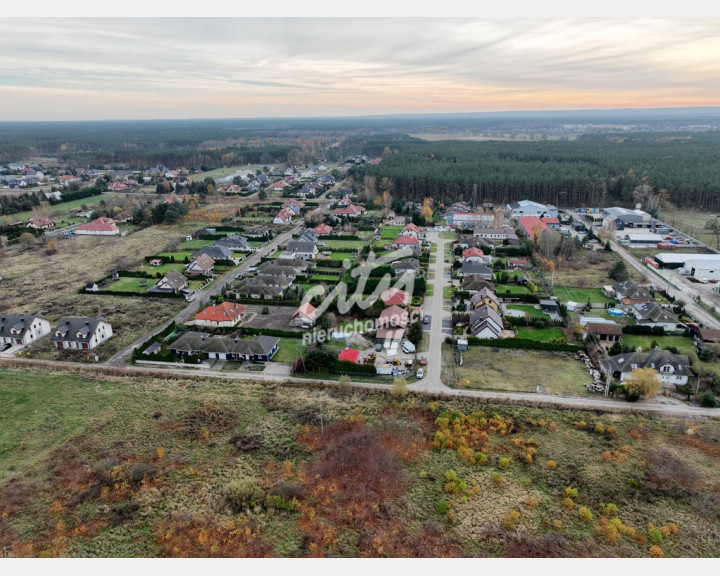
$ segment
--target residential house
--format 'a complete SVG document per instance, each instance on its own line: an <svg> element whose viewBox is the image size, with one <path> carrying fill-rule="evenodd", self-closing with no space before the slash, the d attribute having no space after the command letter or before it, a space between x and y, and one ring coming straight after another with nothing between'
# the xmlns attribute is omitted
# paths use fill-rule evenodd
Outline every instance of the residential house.
<svg viewBox="0 0 720 576"><path fill-rule="evenodd" d="M470 316L469 324L471 332L474 337L485 339L491 338L493 339L501 337L503 326L502 320L498 313L489 305L480 305Z"/></svg>
<svg viewBox="0 0 720 576"><path fill-rule="evenodd" d="M266 362L270 361L279 348L280 338L267 336L257 336L250 340L221 336L210 336L206 333L190 331L185 333L169 346L170 351L177 357L183 357L187 355L205 355L210 359L216 359L232 361L253 361Z"/></svg>
<svg viewBox="0 0 720 576"><path fill-rule="evenodd" d="M299 214L305 205L303 202L295 200L289 200L282 204L282 208L288 209L295 215Z"/></svg>
<svg viewBox="0 0 720 576"><path fill-rule="evenodd" d="M207 307L193 317L195 325L214 327L231 327L242 321L247 307L240 304L225 301L218 305Z"/></svg>
<svg viewBox="0 0 720 576"><path fill-rule="evenodd" d="M384 291L383 291L380 297L383 302L386 306L390 306L394 305L401 306L407 306L410 302L410 297L409 293L401 289L395 288L390 288Z"/></svg>
<svg viewBox="0 0 720 576"><path fill-rule="evenodd" d="M629 313L635 316L637 325L657 326L663 328L665 332L669 332L684 331L686 327L677 317L660 306L653 302L643 302L630 305L627 309Z"/></svg>
<svg viewBox="0 0 720 576"><path fill-rule="evenodd" d="M293 213L292 211L286 208L282 208L278 213L273 220L273 224L287 224L292 221Z"/></svg>
<svg viewBox="0 0 720 576"><path fill-rule="evenodd" d="M412 235L401 235L394 239L392 243L392 248L395 249L405 248L409 248L415 251L420 251L420 240L416 237Z"/></svg>
<svg viewBox="0 0 720 576"><path fill-rule="evenodd" d="M609 358L609 362L603 359L600 363L603 370L612 374L614 378L619 378L621 382L626 382L636 368L652 368L659 374L662 388L671 389L678 385L686 385L693 375L690 369L690 363L688 355L674 354L667 350L662 350L657 347L648 352L637 351L613 356Z"/></svg>
<svg viewBox="0 0 720 576"><path fill-rule="evenodd" d="M300 242L307 242L316 243L318 239L318 236L314 229L306 229L298 236L297 241Z"/></svg>
<svg viewBox="0 0 720 576"><path fill-rule="evenodd" d="M120 230L111 218L101 217L90 222L79 225L73 232L77 235L92 235L111 236L120 234Z"/></svg>
<svg viewBox="0 0 720 576"><path fill-rule="evenodd" d="M243 235L248 238L258 239L262 239L267 237L269 233L269 229L265 226L259 225L249 230L244 232Z"/></svg>
<svg viewBox="0 0 720 576"><path fill-rule="evenodd" d="M291 281L295 279L298 274L298 269L294 267L285 265L278 265L274 259L260 264L257 268L258 275L279 276L287 278Z"/></svg>
<svg viewBox="0 0 720 576"><path fill-rule="evenodd" d="M484 279L479 276L473 275L462 277L462 286L463 290L471 293L476 292L484 288L486 288L494 292L496 288L493 282Z"/></svg>
<svg viewBox="0 0 720 576"><path fill-rule="evenodd" d="M62 317L51 336L51 340L55 348L62 349L93 349L109 339L113 334L112 326L107 321L102 318L91 319L89 318L84 318Z"/></svg>
<svg viewBox="0 0 720 576"><path fill-rule="evenodd" d="M334 228L324 223L319 224L321 225L316 226L313 230L317 236L323 236L332 234Z"/></svg>
<svg viewBox="0 0 720 576"><path fill-rule="evenodd" d="M462 259L466 262L486 263L487 261L486 257L483 251L476 247L472 247L462 251Z"/></svg>
<svg viewBox="0 0 720 576"><path fill-rule="evenodd" d="M258 299L271 299L282 296L284 288L278 285L276 280L269 276L255 276L241 279L234 285L234 289L238 297L244 297Z"/></svg>
<svg viewBox="0 0 720 576"><path fill-rule="evenodd" d="M410 223L404 227L401 233L402 236L409 235L413 236L418 239L419 239L423 236L421 228L412 223Z"/></svg>
<svg viewBox="0 0 720 576"><path fill-rule="evenodd" d="M314 326L317 319L316 314L316 308L307 301L299 306L292 316L293 325L297 327L308 328Z"/></svg>
<svg viewBox="0 0 720 576"><path fill-rule="evenodd" d="M55 228L55 223L51 218L45 217L30 218L26 227L41 230L51 230Z"/></svg>
<svg viewBox="0 0 720 576"><path fill-rule="evenodd" d="M458 270L459 274L465 277L473 275L481 278L485 280L491 280L494 278L492 269L485 265L475 262L464 262Z"/></svg>
<svg viewBox="0 0 720 576"><path fill-rule="evenodd" d="M646 290L634 282L632 281L624 281L612 285L612 288L615 294L615 298L624 306L630 306L639 303L650 303L654 302L653 296Z"/></svg>
<svg viewBox="0 0 720 576"><path fill-rule="evenodd" d="M350 205L345 207L336 208L331 212L332 216L338 219L345 217L355 219L366 212L364 207L354 205Z"/></svg>
<svg viewBox="0 0 720 576"><path fill-rule="evenodd" d="M123 211L118 214L113 218L115 222L121 222L125 223L129 222L133 220L133 213L129 211Z"/></svg>
<svg viewBox="0 0 720 576"><path fill-rule="evenodd" d="M394 275L398 276L406 273L415 275L419 273L420 269L420 264L418 259L414 258L407 258L391 262L391 267Z"/></svg>
<svg viewBox="0 0 720 576"><path fill-rule="evenodd" d="M591 334L596 336L601 343L609 343L620 342L622 339L622 327L616 323L604 322L600 323L594 322L588 322L585 326L585 331L587 335Z"/></svg>
<svg viewBox="0 0 720 576"><path fill-rule="evenodd" d="M534 239L539 236L543 232L554 232L543 219L533 216L519 217L517 221L521 229L527 238Z"/></svg>
<svg viewBox="0 0 720 576"><path fill-rule="evenodd" d="M192 255L192 259L198 258L202 255L206 255L214 260L233 260L233 255L232 250L226 246L220 245L219 241L211 245L203 247L195 251Z"/></svg>
<svg viewBox="0 0 720 576"><path fill-rule="evenodd" d="M162 292L179 294L187 285L187 279L183 274L176 270L172 270L164 275L149 292Z"/></svg>
<svg viewBox="0 0 720 576"><path fill-rule="evenodd" d="M8 314L0 313L0 343L24 346L31 343L45 335L50 333L50 323L40 314L33 315L25 314Z"/></svg>
<svg viewBox="0 0 720 576"><path fill-rule="evenodd" d="M404 336L407 325L409 321L409 316L407 311L397 305L393 305L383 310L378 319L376 325L376 338L380 343L384 343L386 348L393 342L400 342Z"/></svg>
<svg viewBox="0 0 720 576"><path fill-rule="evenodd" d="M317 245L313 242L295 241L290 241L282 255L285 258L291 258L307 260L315 259L318 253Z"/></svg>
<svg viewBox="0 0 720 576"><path fill-rule="evenodd" d="M471 297L471 305L474 310L484 305L492 308L496 313L500 313L501 305L499 300L493 291L486 287L483 287Z"/></svg>
<svg viewBox="0 0 720 576"><path fill-rule="evenodd" d="M201 254L193 258L186 268L188 275L192 276L196 276L200 275L205 276L209 276L213 274L215 259L204 253Z"/></svg>
<svg viewBox="0 0 720 576"><path fill-rule="evenodd" d="M548 299L540 299L539 302L541 310L546 313L551 314L555 314L559 313L559 305L556 300Z"/></svg>

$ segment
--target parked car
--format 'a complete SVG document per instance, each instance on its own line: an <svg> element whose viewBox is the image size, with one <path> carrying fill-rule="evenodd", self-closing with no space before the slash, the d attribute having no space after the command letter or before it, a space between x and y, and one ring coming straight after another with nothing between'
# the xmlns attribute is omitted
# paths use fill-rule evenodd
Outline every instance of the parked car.
<svg viewBox="0 0 720 576"><path fill-rule="evenodd" d="M425 324L429 324L430 320L430 317L427 315L425 315L423 319L423 323Z"/></svg>
<svg viewBox="0 0 720 576"><path fill-rule="evenodd" d="M422 356L419 361L419 363L422 367L423 366L427 365L427 360L425 356Z"/></svg>
<svg viewBox="0 0 720 576"><path fill-rule="evenodd" d="M381 352L383 348L383 347L382 343L377 343L375 347L376 352Z"/></svg>
<svg viewBox="0 0 720 576"><path fill-rule="evenodd" d="M13 345L10 343L5 343L1 345L0 346L0 352L3 352L10 348Z"/></svg>
<svg viewBox="0 0 720 576"><path fill-rule="evenodd" d="M416 378L421 379L424 377L424 372L423 368L419 368L416 374Z"/></svg>

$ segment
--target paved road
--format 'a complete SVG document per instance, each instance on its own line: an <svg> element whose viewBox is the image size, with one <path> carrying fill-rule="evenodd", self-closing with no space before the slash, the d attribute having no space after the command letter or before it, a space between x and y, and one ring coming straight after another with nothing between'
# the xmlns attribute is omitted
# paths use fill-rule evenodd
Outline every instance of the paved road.
<svg viewBox="0 0 720 576"><path fill-rule="evenodd" d="M434 272L433 289L433 295L425 299L425 313L431 315L431 326L428 334L429 340L427 373L425 378L409 386L410 390L437 393L454 393L451 389L442 383L441 379L442 361L442 345L446 336L443 331L444 320L449 319L450 315L443 310L443 287L449 284L444 272L449 269L449 265L444 263L444 253L445 245L451 241L440 238L440 233L427 231L427 239L437 244L436 262L428 268Z"/></svg>

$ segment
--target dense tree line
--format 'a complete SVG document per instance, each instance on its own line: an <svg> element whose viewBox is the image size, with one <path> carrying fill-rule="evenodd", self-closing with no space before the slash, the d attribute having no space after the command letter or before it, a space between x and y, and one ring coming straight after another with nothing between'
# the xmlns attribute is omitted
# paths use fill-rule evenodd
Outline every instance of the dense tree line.
<svg viewBox="0 0 720 576"><path fill-rule="evenodd" d="M488 201L503 204L524 199L564 206L634 205L636 189L645 185L678 207L692 206L703 209L720 209L720 133L699 133L637 134L618 136L583 136L572 142L556 141L516 142L490 141L485 142L451 141L430 142L404 137L388 139L375 138L362 141L362 152L369 156L383 154L383 160L379 165L363 164L349 169L355 186L380 190L382 182L391 181L395 197L421 202L427 196L448 204L460 200L478 203Z"/></svg>

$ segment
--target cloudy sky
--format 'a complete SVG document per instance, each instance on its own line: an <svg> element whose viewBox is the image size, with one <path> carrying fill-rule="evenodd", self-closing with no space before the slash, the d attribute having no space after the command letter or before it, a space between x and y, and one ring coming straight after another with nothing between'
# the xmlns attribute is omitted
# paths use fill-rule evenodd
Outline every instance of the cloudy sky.
<svg viewBox="0 0 720 576"><path fill-rule="evenodd" d="M4 18L0 19L0 120L90 120L95 119L328 116L411 113L720 105L720 18L649 19L627 18L447 18L263 18Z"/></svg>

